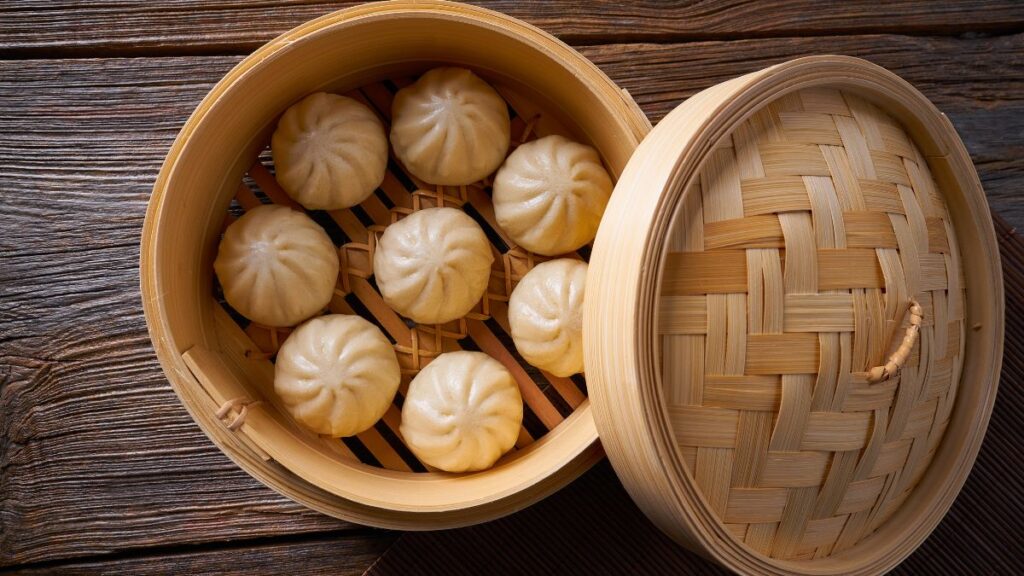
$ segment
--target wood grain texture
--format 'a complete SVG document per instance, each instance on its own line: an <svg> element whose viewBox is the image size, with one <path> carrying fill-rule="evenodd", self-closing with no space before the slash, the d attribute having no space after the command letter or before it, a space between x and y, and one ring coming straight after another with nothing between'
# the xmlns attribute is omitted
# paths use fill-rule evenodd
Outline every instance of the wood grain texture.
<svg viewBox="0 0 1024 576"><path fill-rule="evenodd" d="M139 232L153 179L179 127L207 90L240 59L234 56L0 62L0 407L0 565L120 553L155 545L174 545L348 529L346 525L304 509L273 494L238 469L200 433L167 385L151 350L139 301L137 264ZM715 83L801 54L832 52L861 56L892 69L912 82L951 117L972 154L994 206L1016 226L1024 226L1024 95L1024 35L963 39L881 35L832 38L786 38L717 42L585 46L580 49L634 96L654 122L686 97ZM166 13L163 28L183 35L162 37L163 46L188 41L188 32L212 42L225 29L175 24L181 14ZM50 43L85 41L83 51L104 44L88 42L90 20L52 14L54 25L82 23L82 31L61 30ZM122 44L148 45L126 9ZM7 29L0 35L9 45L34 46ZM20 5L25 13L44 12L40 3ZM292 18L289 6L273 16ZM104 4L93 9L100 12L116 9ZM566 26L584 26L568 16ZM14 20L3 14L0 28ZM109 23L104 35L117 36Z"/></svg>
<svg viewBox="0 0 1024 576"><path fill-rule="evenodd" d="M272 541L217 546L182 547L172 550L161 549L147 550L143 555L106 558L57 564L38 564L19 567L12 574L39 576L49 574L66 576L102 574L153 574L164 573L187 574L192 576L237 574L246 576L287 574L291 576L320 575L355 576L363 573L396 539L397 533L360 530L355 532L321 535L300 539L278 538Z"/></svg>
<svg viewBox="0 0 1024 576"><path fill-rule="evenodd" d="M703 89L740 75L800 56L828 53L858 56L892 70L921 90L953 123L972 156L993 209L1017 226L1024 224L1024 141L1024 33L990 38L923 38L887 35L871 35L828 38L788 38L676 44L639 44L624 50L620 45L585 46L578 48L632 95L654 123L685 99Z"/></svg>
<svg viewBox="0 0 1024 576"><path fill-rule="evenodd" d="M183 119L234 59L226 59L211 67L187 60L0 63L0 290L0 379L0 565L106 553L154 545L242 539L278 534L342 529L348 526L278 497L237 468L201 434L169 387L152 351L140 305L138 270L139 233L153 177Z"/></svg>
<svg viewBox="0 0 1024 576"><path fill-rule="evenodd" d="M665 42L691 40L876 33L925 34L999 33L1018 29L1024 22L1024 5L1012 0L966 0L938 3L923 0L903 0L881 3L870 0L858 0L827 7L813 0L780 0L768 5L731 0L661 2L654 0L626 3L604 0L569 5L559 2L500 0L481 0L473 3L520 18L572 43L599 43L641 41ZM325 2L313 0L211 0L198 5L188 0L89 2L78 0L25 0L0 8L0 51L20 55L57 54L65 55L189 53L247 53L281 33L304 22L359 2Z"/></svg>

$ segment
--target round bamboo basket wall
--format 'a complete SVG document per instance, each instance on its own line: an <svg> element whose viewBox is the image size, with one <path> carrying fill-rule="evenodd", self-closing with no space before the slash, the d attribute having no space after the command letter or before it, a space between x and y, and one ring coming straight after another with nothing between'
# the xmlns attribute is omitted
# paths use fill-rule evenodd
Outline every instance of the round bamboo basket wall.
<svg viewBox="0 0 1024 576"><path fill-rule="evenodd" d="M359 314L378 324L393 341L404 371L402 392L417 370L443 350L480 348L511 368L526 401L524 425L515 449L488 471L457 475L428 471L403 444L398 428L400 408L394 405L376 427L350 440L320 438L296 425L281 407L273 389L273 355L288 332L254 325L231 311L220 298L211 265L222 229L243 211L266 202L292 204L275 182L266 146L279 115L292 103L319 89L349 95L366 103L387 122L393 93L428 68L441 64L467 66L491 82L508 102L513 115L513 144L555 132L596 146L614 179L622 170L650 125L631 99L582 56L543 32L495 12L444 2L395 2L367 5L325 16L283 35L244 60L215 87L186 124L172 148L155 185L144 230L141 261L143 300L154 345L173 387L206 434L243 469L279 492L321 512L369 525L405 529L425 529L465 525L492 519L526 506L567 483L602 457L583 378L559 378L532 369L518 358L508 336L506 299L517 281L539 259L515 246L495 225L486 181L465 187L433 188L410 177L393 158L384 184L371 199L349 210L310 213L338 245L342 271L330 311ZM445 326L411 326L383 304L372 280L371 253L383 227L415 210L438 205L460 207L482 224L494 247L496 262L487 296L469 316Z"/></svg>
<svg viewBox="0 0 1024 576"><path fill-rule="evenodd" d="M620 217L603 221L591 260L585 320L587 369L599 432L618 475L645 512L677 540L737 571L753 573L872 574L891 569L923 540L949 507L970 468L984 433L997 386L1002 334L1002 291L998 254L983 192L963 147L947 119L909 85L880 68L850 57L817 57L790 62L716 86L696 96L666 117L642 144L620 180L608 211Z"/></svg>

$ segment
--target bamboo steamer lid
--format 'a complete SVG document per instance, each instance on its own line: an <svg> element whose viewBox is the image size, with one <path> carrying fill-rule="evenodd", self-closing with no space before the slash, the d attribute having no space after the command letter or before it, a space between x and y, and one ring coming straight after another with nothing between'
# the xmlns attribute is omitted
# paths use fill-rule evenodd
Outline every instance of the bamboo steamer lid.
<svg viewBox="0 0 1024 576"><path fill-rule="evenodd" d="M734 570L746 573L795 574L876 574L892 568L922 542L950 506L976 456L994 399L1001 357L1003 302L998 253L984 195L967 153L948 120L909 84L879 67L854 58L828 56L799 59L720 84L691 98L663 119L642 142L620 178L595 243L589 272L584 326L587 376L598 433L618 476L646 514L676 540Z"/></svg>

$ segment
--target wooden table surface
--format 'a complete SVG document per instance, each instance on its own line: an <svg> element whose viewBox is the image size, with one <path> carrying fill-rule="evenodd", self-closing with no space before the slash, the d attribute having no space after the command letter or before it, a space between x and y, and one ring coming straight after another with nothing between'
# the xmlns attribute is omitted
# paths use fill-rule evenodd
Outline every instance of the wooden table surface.
<svg viewBox="0 0 1024 576"><path fill-rule="evenodd" d="M398 535L324 517L285 500L239 470L205 438L171 391L150 346L140 301L138 271L140 232L151 187L166 151L187 116L216 81L254 48L290 27L351 3L298 0L115 1L29 0L0 3L0 566L34 573L128 571L275 573L362 573ZM1024 226L1024 16L1024 1L952 2L776 0L747 4L730 0L691 2L481 2L546 29L578 48L632 94L654 122L693 93L724 80L796 56L819 53L853 54L890 68L914 84L948 114L969 148L994 209L1016 226Z"/></svg>

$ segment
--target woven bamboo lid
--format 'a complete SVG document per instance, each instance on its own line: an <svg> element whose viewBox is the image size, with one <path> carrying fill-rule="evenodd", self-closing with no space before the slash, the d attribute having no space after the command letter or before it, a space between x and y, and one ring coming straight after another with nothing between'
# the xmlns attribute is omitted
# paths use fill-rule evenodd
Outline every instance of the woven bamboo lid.
<svg viewBox="0 0 1024 576"><path fill-rule="evenodd" d="M617 473L643 510L675 539L737 571L762 573L878 573L894 566L920 543L948 509L976 455L994 398L1001 355L1002 292L996 243L979 181L952 126L921 94L889 72L858 59L827 56L797 60L727 82L695 96L666 117L643 141L620 179L593 251L585 317L587 375L599 434Z"/></svg>

